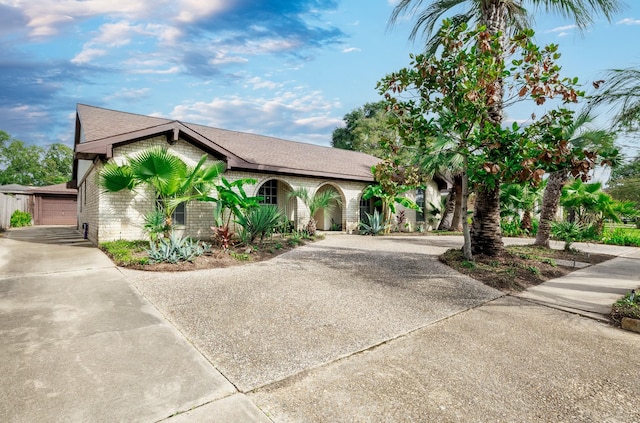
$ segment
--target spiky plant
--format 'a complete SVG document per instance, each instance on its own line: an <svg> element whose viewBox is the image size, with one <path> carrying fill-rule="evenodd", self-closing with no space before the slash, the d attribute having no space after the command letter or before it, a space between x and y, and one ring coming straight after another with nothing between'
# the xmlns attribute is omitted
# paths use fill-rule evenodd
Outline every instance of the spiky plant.
<svg viewBox="0 0 640 423"><path fill-rule="evenodd" d="M341 197L335 190L326 190L321 192L317 192L312 196L307 188L300 188L293 191L287 196L290 198L299 198L309 210L310 216L309 221L306 226L306 230L309 235L315 235L317 228L317 223L314 216L318 211L323 210L332 211L337 206L341 205Z"/></svg>

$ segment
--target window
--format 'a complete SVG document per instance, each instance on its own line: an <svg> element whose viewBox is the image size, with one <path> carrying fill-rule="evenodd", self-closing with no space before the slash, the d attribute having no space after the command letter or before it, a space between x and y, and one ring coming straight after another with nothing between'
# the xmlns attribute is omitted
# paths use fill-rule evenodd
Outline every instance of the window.
<svg viewBox="0 0 640 423"><path fill-rule="evenodd" d="M186 225L186 203L182 202L175 209L171 217L173 225ZM158 198L156 202L156 208L159 210L163 210L164 206L160 198Z"/></svg>
<svg viewBox="0 0 640 423"><path fill-rule="evenodd" d="M174 225L185 225L186 223L186 203L182 203L177 206L172 215L172 220Z"/></svg>
<svg viewBox="0 0 640 423"><path fill-rule="evenodd" d="M273 179L266 182L259 188L258 192L258 196L263 198L261 204L276 205L278 204L277 199L278 189L278 180Z"/></svg>
<svg viewBox="0 0 640 423"><path fill-rule="evenodd" d="M366 214L367 213L371 214L372 212L372 208L371 199L366 199L366 200L361 198L360 200L359 207L359 211L360 221L367 222L368 222L368 220Z"/></svg>
<svg viewBox="0 0 640 423"><path fill-rule="evenodd" d="M416 190L415 201L422 209L421 211L416 210L416 222L424 222L425 220L424 207L425 209L425 193L424 189L420 188Z"/></svg>

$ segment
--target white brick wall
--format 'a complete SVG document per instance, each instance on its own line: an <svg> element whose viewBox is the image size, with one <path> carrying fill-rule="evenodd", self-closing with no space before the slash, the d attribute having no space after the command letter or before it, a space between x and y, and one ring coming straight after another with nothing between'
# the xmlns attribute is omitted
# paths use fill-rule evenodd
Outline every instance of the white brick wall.
<svg viewBox="0 0 640 423"><path fill-rule="evenodd" d="M103 164L99 163L88 170L85 180L81 182L80 189L84 194L86 188L86 197L79 206L79 223L89 223L89 239L95 243L120 239L146 239L143 229L143 216L153 209L154 201L150 192L142 187L133 192L108 193L98 186L97 176ZM257 173L230 170L223 175L231 182L243 178L253 178L258 180L257 184L244 187L248 196L256 196L261 185L269 179L278 179L278 205L281 210L286 210L288 218L293 221L299 229L305 226L309 218L309 212L300 200L286 198L288 192L304 187L313 195L320 189L325 189L329 186L337 191L341 197L342 207L326 218L322 225L329 225L331 216L345 230L357 229L359 218L359 203L362 191L369 184L362 182ZM152 146L165 146L189 165L195 166L203 155L202 151L181 138L175 145L168 145L164 136L140 141L115 148L113 160L119 164L126 163L126 156L132 156ZM187 236L209 239L212 233L214 203L191 202L186 205L186 224L175 229ZM415 212L409 211L407 215L415 224ZM213 157L209 155L209 161L215 161Z"/></svg>

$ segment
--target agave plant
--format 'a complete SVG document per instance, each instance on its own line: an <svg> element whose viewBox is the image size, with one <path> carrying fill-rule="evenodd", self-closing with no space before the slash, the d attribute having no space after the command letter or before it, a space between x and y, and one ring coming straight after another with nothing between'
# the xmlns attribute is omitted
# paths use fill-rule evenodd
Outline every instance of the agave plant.
<svg viewBox="0 0 640 423"><path fill-rule="evenodd" d="M244 243L252 243L259 234L261 242L266 235L270 235L280 223L282 215L275 205L264 205L248 210L245 214L238 217L235 222L243 228L243 230L240 235Z"/></svg>
<svg viewBox="0 0 640 423"><path fill-rule="evenodd" d="M373 215L365 212L366 218L368 222L360 222L361 234L366 235L377 235L385 232L389 225L385 224L383 216L375 209Z"/></svg>

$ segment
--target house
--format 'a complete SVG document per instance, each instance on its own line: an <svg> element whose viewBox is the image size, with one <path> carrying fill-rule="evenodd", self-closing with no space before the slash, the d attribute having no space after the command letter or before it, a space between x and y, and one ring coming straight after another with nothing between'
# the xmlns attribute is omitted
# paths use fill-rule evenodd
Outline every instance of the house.
<svg viewBox="0 0 640 423"><path fill-rule="evenodd" d="M255 178L259 183L245 188L249 196L262 196L267 204L274 204L299 228L309 220L308 212L300 200L290 197L286 194L304 186L312 193L330 190L337 192L342 201L332 211L315 215L320 230L341 229L356 229L364 211L372 211L370 202L361 199L363 189L373 182L371 167L378 163L380 159L366 154L263 136L220 129L168 119L134 114L80 104L77 106L73 174L70 188L78 188L78 223L87 228L88 238L95 243L120 239L144 239L143 216L154 208L155 199L145 192L129 192L107 193L98 186L99 172L108 160L122 165L126 158L153 146L165 146L188 164L195 165L204 153L212 161L222 160L226 165L224 177L231 181L243 178ZM191 237L210 238L214 204L193 201L187 204L175 221L176 229Z"/></svg>
<svg viewBox="0 0 640 423"><path fill-rule="evenodd" d="M64 183L50 186L35 187L12 184L0 186L1 203L4 204L3 210L0 214L0 227L8 227L8 220L14 209L30 213L33 218L33 225L77 225L77 189L69 188Z"/></svg>

